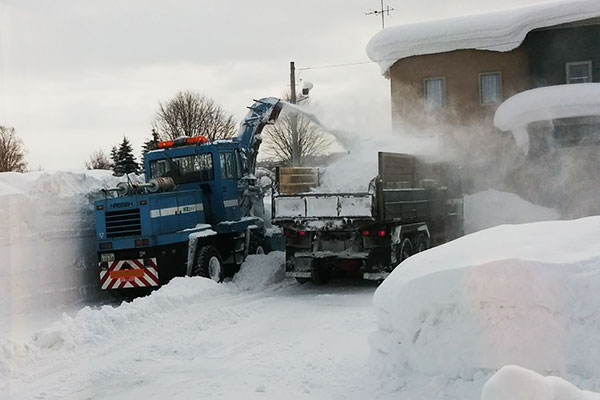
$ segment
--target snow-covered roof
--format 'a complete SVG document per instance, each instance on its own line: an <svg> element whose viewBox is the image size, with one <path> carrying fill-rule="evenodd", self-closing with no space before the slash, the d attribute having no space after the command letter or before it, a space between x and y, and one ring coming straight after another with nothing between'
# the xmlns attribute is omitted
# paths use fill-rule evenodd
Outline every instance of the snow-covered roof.
<svg viewBox="0 0 600 400"><path fill-rule="evenodd" d="M387 28L379 32L367 43L367 53L370 59L378 63L383 74L386 75L390 67L399 60L411 56L437 53L463 49L490 50L504 52L512 50L520 46L529 31L536 29L600 17L600 0L558 0L545 3L476 15L461 16L455 18L414 23Z"/></svg>
<svg viewBox="0 0 600 400"><path fill-rule="evenodd" d="M494 124L500 130L512 132L517 143L524 151L528 151L529 138L526 128L530 123L557 119L600 115L600 83L580 83L578 84L558 85L538 88L525 91L512 96L499 106L495 113Z"/></svg>

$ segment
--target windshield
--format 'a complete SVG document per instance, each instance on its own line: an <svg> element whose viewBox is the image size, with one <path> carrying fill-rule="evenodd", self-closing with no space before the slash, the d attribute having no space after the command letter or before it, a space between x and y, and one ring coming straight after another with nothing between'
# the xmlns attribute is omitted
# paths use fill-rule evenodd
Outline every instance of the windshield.
<svg viewBox="0 0 600 400"><path fill-rule="evenodd" d="M166 177L170 177L174 179L175 183L183 183L209 181L214 179L213 162L211 153L204 153L206 154L193 155L181 157L169 158L150 161L150 172L151 178Z"/></svg>

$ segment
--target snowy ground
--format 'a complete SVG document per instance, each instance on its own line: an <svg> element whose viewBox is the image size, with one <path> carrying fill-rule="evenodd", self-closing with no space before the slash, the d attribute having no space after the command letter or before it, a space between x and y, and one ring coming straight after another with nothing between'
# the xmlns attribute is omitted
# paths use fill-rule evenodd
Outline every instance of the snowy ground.
<svg viewBox="0 0 600 400"><path fill-rule="evenodd" d="M202 278L178 278L149 296L123 305L94 297L95 268L91 200L100 187L114 183L112 177L97 173L62 172L53 174L0 174L0 324L0 399L131 399L135 398L216 399L400 399L567 400L598 399L598 395L577 389L600 390L600 349L595 341L600 333L600 318L596 308L600 285L600 249L595 240L600 234L600 217L500 227L484 230L410 258L380 286L337 284L318 288L283 278L283 253L249 257L234 280L221 285ZM489 191L466 197L465 214L470 232L498 224L558 218L555 211L534 206L511 194ZM534 371L502 366L514 363ZM556 375L572 380L572 384L546 375ZM514 389L533 388L524 395Z"/></svg>
<svg viewBox="0 0 600 400"><path fill-rule="evenodd" d="M242 278L220 285L202 278L179 278L152 295L118 307L107 306L94 310L86 308L73 317L64 316L61 321L38 333L26 344L4 344L0 371L0 399L134 399L138 398L217 399L300 399L371 398L373 393L368 371L368 336L376 327L371 301L375 286L334 285L326 287L302 286L288 280L278 283L272 274L265 280L256 279L256 274L246 274ZM281 253L255 259L254 265L265 264L282 258Z"/></svg>

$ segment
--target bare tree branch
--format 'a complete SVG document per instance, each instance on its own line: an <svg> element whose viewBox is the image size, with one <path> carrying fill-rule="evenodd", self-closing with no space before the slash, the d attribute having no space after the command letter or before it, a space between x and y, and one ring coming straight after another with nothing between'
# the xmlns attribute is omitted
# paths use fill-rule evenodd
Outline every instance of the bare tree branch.
<svg viewBox="0 0 600 400"><path fill-rule="evenodd" d="M159 108L153 126L161 140L172 140L181 136L205 136L210 141L233 137L238 129L233 116L226 113L221 106L217 104L211 99L197 93L189 91L177 93L174 98L165 103L159 103Z"/></svg>
<svg viewBox="0 0 600 400"><path fill-rule="evenodd" d="M16 136L15 128L0 126L0 172L7 172L11 171L20 172L25 172L26 164L24 160L24 156L25 152L22 140Z"/></svg>
<svg viewBox="0 0 600 400"><path fill-rule="evenodd" d="M102 151L104 150L98 150L93 152L90 156L89 160L85 164L85 168L91 170L93 169L110 170L112 169L112 163L110 159L107 154Z"/></svg>
<svg viewBox="0 0 600 400"><path fill-rule="evenodd" d="M292 126L295 119L298 133L298 141L300 152L300 166L304 165L311 158L326 153L333 142L326 132L321 129L306 117L302 115L298 115L294 120L289 113L286 115L281 115L275 124L267 127L263 131L265 151L267 155L287 165L291 165L292 155ZM289 101L289 94L282 96Z"/></svg>

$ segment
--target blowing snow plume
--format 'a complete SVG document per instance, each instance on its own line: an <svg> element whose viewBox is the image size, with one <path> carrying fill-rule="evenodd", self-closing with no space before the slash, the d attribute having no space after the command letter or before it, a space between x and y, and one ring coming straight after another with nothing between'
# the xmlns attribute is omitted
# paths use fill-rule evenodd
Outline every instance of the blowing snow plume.
<svg viewBox="0 0 600 400"><path fill-rule="evenodd" d="M324 123L325 118L304 107L284 102L284 104L288 111L303 115L334 137L347 154L343 157L326 168L321 178L321 184L317 190L324 192L367 192L369 181L377 175L377 155L379 151L404 153L419 156L429 161L448 161L451 157L451 152L442 153L444 139L432 132L422 132L418 135L396 135L386 132L376 134L372 132L356 132L352 130L332 127L333 123ZM336 118L336 123L341 122Z"/></svg>

